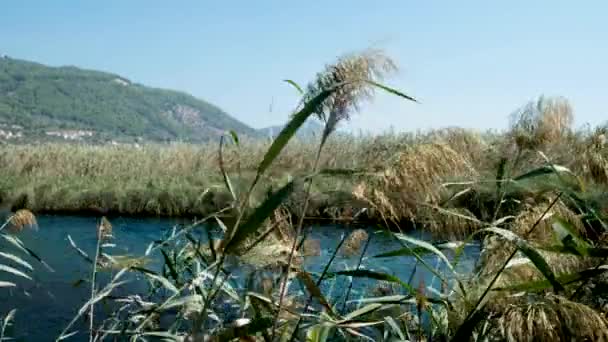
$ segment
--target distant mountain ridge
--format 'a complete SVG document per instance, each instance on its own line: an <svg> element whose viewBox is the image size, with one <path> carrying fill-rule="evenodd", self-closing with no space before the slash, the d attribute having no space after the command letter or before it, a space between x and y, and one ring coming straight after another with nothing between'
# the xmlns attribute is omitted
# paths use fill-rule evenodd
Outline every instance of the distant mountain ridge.
<svg viewBox="0 0 608 342"><path fill-rule="evenodd" d="M260 132L237 120L216 106L183 92L153 88L138 84L116 74L77 68L72 66L52 67L37 63L0 56L0 140L52 139L96 141L103 140L131 140L138 139L157 141L179 140L197 142L215 138L230 129L239 134L254 137L261 136Z"/></svg>
<svg viewBox="0 0 608 342"><path fill-rule="evenodd" d="M308 139L318 137L320 137L323 132L324 127L321 122L314 118L309 118L300 128L296 133L296 137L303 139ZM275 138L280 132L283 129L284 125L277 125L264 128L258 130L263 136Z"/></svg>

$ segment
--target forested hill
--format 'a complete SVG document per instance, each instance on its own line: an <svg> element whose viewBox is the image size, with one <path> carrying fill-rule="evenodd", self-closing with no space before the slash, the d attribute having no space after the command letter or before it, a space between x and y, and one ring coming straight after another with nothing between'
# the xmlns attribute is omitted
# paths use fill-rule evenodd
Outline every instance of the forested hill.
<svg viewBox="0 0 608 342"><path fill-rule="evenodd" d="M241 135L260 136L259 132L232 117L214 105L185 93L176 91L152 88L136 83L118 75L69 66L63 67L51 67L36 63L0 56L0 140L33 140L48 139L102 141L107 140L202 141L214 138L228 130L233 130Z"/></svg>

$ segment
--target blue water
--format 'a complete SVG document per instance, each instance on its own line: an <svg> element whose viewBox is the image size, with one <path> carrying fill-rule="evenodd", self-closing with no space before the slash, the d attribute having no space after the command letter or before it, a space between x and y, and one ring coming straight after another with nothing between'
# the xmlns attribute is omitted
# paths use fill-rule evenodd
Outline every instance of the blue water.
<svg viewBox="0 0 608 342"><path fill-rule="evenodd" d="M33 281L25 280L0 272L0 280L17 282L19 286L13 289L0 288L0 318L14 308L18 309L10 336L23 341L50 341L56 338L90 296L90 284L78 280L91 278L91 264L82 258L69 244L67 236L71 236L75 243L90 256L94 255L96 243L96 217L40 216L38 220L38 231L23 231L17 236L51 266L52 272L29 257L23 257L34 266ZM422 280L426 286L440 287L439 281L412 257L374 258L370 256L401 248L400 244L389 233L379 233L369 230L371 240L361 267L367 269L394 275L405 281L412 279L412 286L417 287ZM173 226L182 222L166 219L112 218L114 242L117 246L112 248L111 254L142 256L150 243L163 237ZM327 227L311 227L309 236L321 242L321 255L304 258L304 267L311 273L320 273L343 235L351 229L331 226ZM343 300L349 284L349 278L343 276L327 279L321 287L331 301L338 302ZM139 293L146 294L149 286L140 276L132 275L130 283L118 290L115 295ZM354 300L368 294L376 284L372 280L354 279L349 299ZM465 255L459 264L458 271L464 273L470 272L479 253L477 245L465 249ZM339 256L334 260L330 272L354 268L358 265L359 256ZM433 255L425 255L423 260L446 275L445 266ZM162 260L157 255L145 267L158 272L162 266ZM0 241L0 250L23 256L4 241ZM106 283L111 274L107 272L99 274L99 283ZM73 337L72 341L88 340L82 333ZM76 324L76 328L85 328L85 321L82 317ZM98 309L98 317L104 317L104 305ZM417 238L429 239L429 237L418 233ZM1 263L10 264L5 259ZM297 285L294 291L299 292Z"/></svg>

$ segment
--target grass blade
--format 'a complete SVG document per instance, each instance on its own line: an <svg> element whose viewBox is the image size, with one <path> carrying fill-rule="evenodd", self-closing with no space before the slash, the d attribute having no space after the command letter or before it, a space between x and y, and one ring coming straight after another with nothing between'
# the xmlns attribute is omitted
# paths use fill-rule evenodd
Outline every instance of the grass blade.
<svg viewBox="0 0 608 342"><path fill-rule="evenodd" d="M73 240L70 235L67 235L68 240L70 244L77 252L77 253L87 261L91 263L94 263L93 259L85 252L77 246Z"/></svg>
<svg viewBox="0 0 608 342"><path fill-rule="evenodd" d="M173 279L178 286L179 286L179 276L174 264L169 256L164 249L161 249L161 253L163 256L165 263L165 265L167 265L170 274Z"/></svg>
<svg viewBox="0 0 608 342"><path fill-rule="evenodd" d="M27 262L20 258L12 254L11 254L0 252L0 256L10 260L32 271L33 271L33 267Z"/></svg>
<svg viewBox="0 0 608 342"><path fill-rule="evenodd" d="M219 150L218 154L219 162L219 167L222 174L223 180L226 187L229 191L232 197L233 202L236 203L237 199L237 196L234 189L230 179L225 169L224 162L223 153L224 137L223 134L220 138Z"/></svg>
<svg viewBox="0 0 608 342"><path fill-rule="evenodd" d="M290 79L288 79L282 80L295 88L300 94L300 95L304 95L304 92L301 86L299 85L294 81Z"/></svg>
<svg viewBox="0 0 608 342"><path fill-rule="evenodd" d="M12 309L2 320L2 327L0 333L0 342L1 342L5 339L5 335L7 327L11 324L14 318L16 311L16 309Z"/></svg>
<svg viewBox="0 0 608 342"><path fill-rule="evenodd" d="M418 103L418 101L414 98L399 91L395 89L376 82L369 80L364 80L365 82L390 93L414 102Z"/></svg>
<svg viewBox="0 0 608 342"><path fill-rule="evenodd" d="M416 247L412 248L405 247L400 249L372 256L374 257L372 258L387 258L401 256L414 256L415 254L420 255L428 254L432 253L431 251L425 248L420 247Z"/></svg>
<svg viewBox="0 0 608 342"><path fill-rule="evenodd" d="M13 236L8 235L4 234L0 234L0 236L16 247L35 259L51 272L54 272L54 270L39 256L33 251L25 246L19 239Z"/></svg>
<svg viewBox="0 0 608 342"><path fill-rule="evenodd" d="M414 289L408 284L400 280L398 277L384 273L377 272L363 269L358 269L356 270L348 270L335 272L334 274L339 275L344 275L359 278L365 278L384 281L395 283L399 284L411 293L415 293L415 289Z"/></svg>
<svg viewBox="0 0 608 342"><path fill-rule="evenodd" d="M232 139L236 145L237 147L241 144L240 143L238 135L235 130L230 130L229 133Z"/></svg>
<svg viewBox="0 0 608 342"><path fill-rule="evenodd" d="M587 256L587 250L591 248L590 244L578 235L573 225L566 221L560 218L555 218L552 226L555 236L559 242L561 242L564 246L573 250L579 255L583 256Z"/></svg>
<svg viewBox="0 0 608 342"><path fill-rule="evenodd" d="M146 276L153 280L158 282L164 287L170 291L174 294L180 293L179 292L178 288L173 285L169 280L164 277L152 273L144 272L143 272Z"/></svg>
<svg viewBox="0 0 608 342"><path fill-rule="evenodd" d="M516 177L512 180L516 181L520 181L541 176L549 174L564 173L574 175L574 173L566 167L558 165L546 165L541 167L534 169Z"/></svg>
<svg viewBox="0 0 608 342"><path fill-rule="evenodd" d="M332 88L328 90L324 90L312 99L306 103L302 109L293 115L291 119L274 140L272 144L264 156L263 160L258 166L256 177L252 184L252 188L256 184L260 177L268 168L295 134L308 118L318 110L320 106L337 88Z"/></svg>
<svg viewBox="0 0 608 342"><path fill-rule="evenodd" d="M1 271L22 277L27 279L32 280L32 278L26 274L19 270L7 265L0 264L0 271Z"/></svg>
<svg viewBox="0 0 608 342"><path fill-rule="evenodd" d="M454 274L456 273L452 265L447 257L436 247L430 243L408 236L404 234L394 234L397 238L403 241L414 245L420 248L425 249L431 252L439 257Z"/></svg>
<svg viewBox="0 0 608 342"><path fill-rule="evenodd" d="M229 240L225 246L224 250L227 252L234 252L239 245L261 228L265 220L270 217L275 210L280 206L293 191L296 185L293 180L274 193L269 196L246 220L243 224L236 228L232 237L228 236Z"/></svg>

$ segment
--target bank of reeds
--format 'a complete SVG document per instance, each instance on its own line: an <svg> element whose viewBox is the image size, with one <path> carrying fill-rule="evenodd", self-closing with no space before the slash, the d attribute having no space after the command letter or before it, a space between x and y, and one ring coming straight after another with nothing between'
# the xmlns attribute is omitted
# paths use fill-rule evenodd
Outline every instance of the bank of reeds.
<svg viewBox="0 0 608 342"><path fill-rule="evenodd" d="M216 145L192 146L97 147L55 145L4 147L0 154L3 200L14 209L26 208L42 211L98 211L106 213L207 216L190 226L171 230L166 238L147 247L145 258L156 252L164 258L163 274L137 266L123 267L108 283L98 288L93 280L91 296L59 338L70 338L73 323L88 311L90 340L116 336L134 339L156 336L178 341L237 340L291 341L364 340L468 340L517 341L602 340L608 338L608 322L603 304L608 298L606 276L606 202L601 195L606 183L607 152L602 129L576 131L572 126L572 111L566 100L540 98L515 113L509 131L484 135L455 128L424 133L357 138L333 135L337 123L353 113L359 100L369 98L377 87L410 100L409 96L375 82L393 65L382 56L364 54L339 60L319 75L304 92L303 101L275 141L222 144L221 154ZM371 236L359 229L336 243L334 252L321 274L310 274L300 262L300 244L309 250L319 249L305 239L302 228L305 217L331 212L331 218L367 219L401 231L393 235L403 248L373 256L365 255ZM437 278L441 288L432 288L361 266L367 257L412 257ZM150 294L120 298L120 309L101 322L94 319L94 306L120 286L125 272L137 272L151 282ZM253 271L244 292L234 290L230 268L254 249L278 251L272 255L255 254L265 265ZM380 294L398 292L402 295L359 298L360 306L353 310L349 306L353 277L381 280ZM480 240L483 252L475 275L464 276L457 272L458 257L467 241ZM325 129L316 143L290 140L299 126L314 114L324 121ZM220 242L210 240L205 248L191 233L200 223L215 222L225 231ZM413 226L453 239L453 245L421 241L401 233ZM350 284L336 303L322 291L322 282L350 276ZM359 257L355 268L332 273L331 262L340 253ZM304 298L291 298L287 289L296 281L302 285ZM173 322L165 328L158 324L158 316L171 310ZM238 309L235 318L216 306L225 302ZM427 263L429 255L445 266L445 272ZM27 212L19 210L8 222L21 222ZM447 248L454 248L454 259L445 255ZM270 236L275 248L266 247Z"/></svg>

